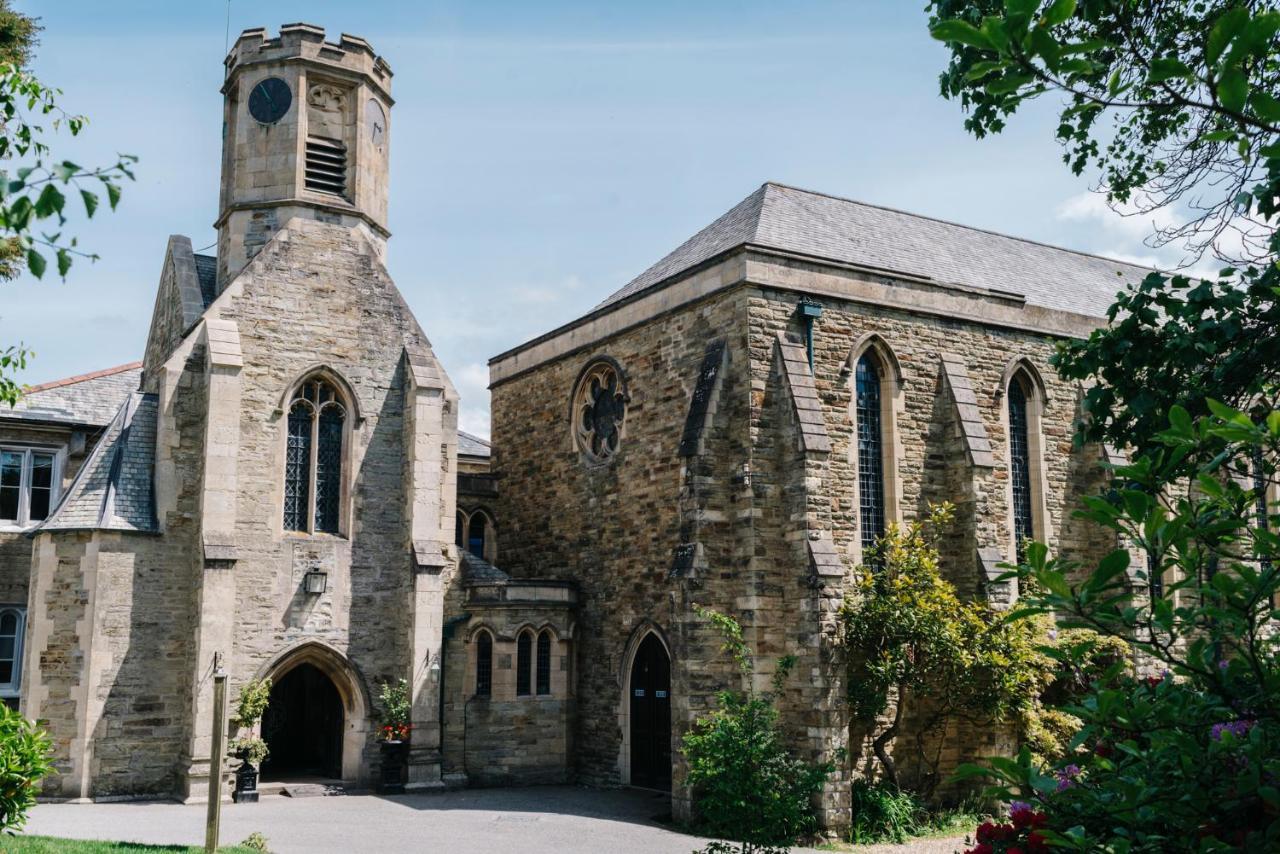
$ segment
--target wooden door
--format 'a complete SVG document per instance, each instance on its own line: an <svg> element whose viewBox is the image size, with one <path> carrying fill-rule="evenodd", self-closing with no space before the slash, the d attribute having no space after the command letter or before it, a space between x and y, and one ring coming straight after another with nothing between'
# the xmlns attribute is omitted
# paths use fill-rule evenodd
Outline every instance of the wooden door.
<svg viewBox="0 0 1280 854"><path fill-rule="evenodd" d="M670 790L671 783L670 661L664 646L655 635L649 634L641 643L635 655L630 676L630 736L631 784L640 787L664 790Z"/></svg>

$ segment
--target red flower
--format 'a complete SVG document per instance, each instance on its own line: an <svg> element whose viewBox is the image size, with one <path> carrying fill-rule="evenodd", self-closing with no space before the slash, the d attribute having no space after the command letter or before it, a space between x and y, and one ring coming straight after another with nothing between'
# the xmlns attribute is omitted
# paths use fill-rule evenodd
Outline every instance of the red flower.
<svg viewBox="0 0 1280 854"><path fill-rule="evenodd" d="M1043 834L1033 830L1029 835L1027 841L1029 854L1040 854L1048 851L1047 841Z"/></svg>
<svg viewBox="0 0 1280 854"><path fill-rule="evenodd" d="M1006 854L1025 854L1024 850L1018 846L1014 846L1006 849Z"/></svg>
<svg viewBox="0 0 1280 854"><path fill-rule="evenodd" d="M1030 824L1032 828L1037 829L1045 827L1048 822L1048 818L1046 814L1042 812L1037 812L1032 815Z"/></svg>
<svg viewBox="0 0 1280 854"><path fill-rule="evenodd" d="M976 834L976 838L979 843L986 843L993 840L993 833L995 826L992 822L988 821L981 824L977 829Z"/></svg>
<svg viewBox="0 0 1280 854"><path fill-rule="evenodd" d="M990 844L985 842L983 842L968 851L967 854L994 854L994 850Z"/></svg>

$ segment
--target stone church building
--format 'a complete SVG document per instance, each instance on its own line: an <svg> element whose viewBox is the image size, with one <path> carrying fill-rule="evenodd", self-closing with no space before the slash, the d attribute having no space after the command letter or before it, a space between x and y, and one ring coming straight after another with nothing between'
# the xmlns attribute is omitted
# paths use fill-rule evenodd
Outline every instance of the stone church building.
<svg viewBox="0 0 1280 854"><path fill-rule="evenodd" d="M47 726L57 757L43 794L64 799L208 795L213 670L219 660L235 689L254 678L273 679L264 780L306 777L368 788L379 774L376 695L383 681L407 679L413 700L409 788L562 782L672 789L677 816L689 810L678 738L735 677L694 603L738 616L763 668L783 653L800 659L781 706L798 748L813 758L850 750L821 804L829 827L848 822L847 779L863 769L861 736L851 730L835 633L836 610L865 551L891 522L916 518L933 501L956 503L957 524L944 543L945 571L966 595L1010 600L996 567L1033 536L1083 560L1115 545L1071 516L1072 505L1102 484L1104 449L1071 447L1080 389L1058 380L1047 364L1056 342L1090 333L1124 280L1144 271L1102 258L776 184L767 184L579 319L491 359L492 444L457 431L459 396L385 267L392 69L363 39L300 24L242 33L226 60L224 146L216 257L194 253L187 237L169 237L142 361L36 387L0 419L0 696ZM944 733L947 761L997 748L993 732Z"/></svg>

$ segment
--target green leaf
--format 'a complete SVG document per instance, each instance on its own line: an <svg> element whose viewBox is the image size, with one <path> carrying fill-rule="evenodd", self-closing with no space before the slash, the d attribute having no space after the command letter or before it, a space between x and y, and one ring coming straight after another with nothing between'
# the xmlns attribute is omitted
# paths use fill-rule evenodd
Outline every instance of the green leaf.
<svg viewBox="0 0 1280 854"><path fill-rule="evenodd" d="M1188 78L1192 76L1192 70L1181 61L1172 57L1163 57L1152 60L1149 73L1147 78L1149 83L1158 83L1175 78Z"/></svg>
<svg viewBox="0 0 1280 854"><path fill-rule="evenodd" d="M1009 94L1015 92L1035 79L1030 75L1020 74L1010 74L986 84L985 89L989 94L998 95Z"/></svg>
<svg viewBox="0 0 1280 854"><path fill-rule="evenodd" d="M113 211L117 207L121 194L119 187L115 184L110 182L104 182L108 196L109 205Z"/></svg>
<svg viewBox="0 0 1280 854"><path fill-rule="evenodd" d="M1185 436L1190 436L1192 432L1192 421L1189 412L1183 407L1176 404L1170 408L1169 418L1172 429L1180 435Z"/></svg>
<svg viewBox="0 0 1280 854"><path fill-rule="evenodd" d="M56 253L56 262L60 278L61 276L64 280L72 264L72 259L70 253L64 248L59 248Z"/></svg>
<svg viewBox="0 0 1280 854"><path fill-rule="evenodd" d="M1208 65L1214 65L1227 46L1233 40L1249 21L1249 12L1247 8L1237 7L1231 9L1220 16L1212 28L1206 41L1205 56Z"/></svg>
<svg viewBox="0 0 1280 854"><path fill-rule="evenodd" d="M1243 71L1239 68L1233 66L1224 70L1219 77L1216 88L1217 97L1222 106L1229 110L1236 112L1243 110L1249 91L1248 82Z"/></svg>
<svg viewBox="0 0 1280 854"><path fill-rule="evenodd" d="M91 218L97 210L99 200L97 195L89 191L81 189L80 193L86 210L86 215Z"/></svg>
<svg viewBox="0 0 1280 854"><path fill-rule="evenodd" d="M52 184L46 184L42 191L35 201L34 210L37 217L43 219L62 212L65 203L65 196Z"/></svg>
<svg viewBox="0 0 1280 854"><path fill-rule="evenodd" d="M985 34L967 22L957 19L947 19L933 25L930 30L931 36L939 41L959 43L986 50L994 50L995 46Z"/></svg>
<svg viewBox="0 0 1280 854"><path fill-rule="evenodd" d="M34 249L27 250L27 260L28 268L32 274L38 279L43 277L47 264L46 260L43 255Z"/></svg>
<svg viewBox="0 0 1280 854"><path fill-rule="evenodd" d="M1280 100L1265 92L1255 91L1250 98L1250 102L1257 117L1266 122L1273 123L1280 122Z"/></svg>
<svg viewBox="0 0 1280 854"><path fill-rule="evenodd" d="M1077 5L1077 0L1054 0L1045 11L1041 19L1042 24L1049 27L1058 25L1067 21L1074 15Z"/></svg>
<svg viewBox="0 0 1280 854"><path fill-rule="evenodd" d="M65 183L69 181L81 168L77 165L69 161L64 161L55 165L50 169L54 175Z"/></svg>
<svg viewBox="0 0 1280 854"><path fill-rule="evenodd" d="M1116 549L1102 559L1089 581L1090 586L1097 588L1103 587L1114 578L1127 570L1130 562L1130 556L1127 550Z"/></svg>

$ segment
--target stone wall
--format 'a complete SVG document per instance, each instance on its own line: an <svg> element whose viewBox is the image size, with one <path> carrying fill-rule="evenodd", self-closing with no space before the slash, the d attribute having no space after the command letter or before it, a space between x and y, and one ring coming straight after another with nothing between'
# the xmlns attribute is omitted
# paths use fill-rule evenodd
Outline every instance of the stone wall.
<svg viewBox="0 0 1280 854"><path fill-rule="evenodd" d="M737 616L757 656L757 684L763 688L779 655L795 654L799 665L780 702L797 750L812 758L831 758L853 738L847 713L836 613L860 554L851 352L871 332L879 336L901 374L890 435L895 501L888 520L918 519L933 501L957 504L957 529L943 540L944 572L966 596L986 596L1002 607L1014 592L990 583L995 564L1012 557L1004 386L1010 366L1021 359L1044 385L1036 475L1041 485L1036 529L1068 558L1088 560L1106 551L1108 538L1069 517L1079 498L1105 482L1096 448L1074 453L1070 439L1079 404L1075 387L1057 380L1048 362L1056 338L1010 324L998 325L827 297L814 327L813 371L808 369L804 325L797 311L812 265L776 261L793 290L749 284L720 290L666 313L644 317L630 304L591 319L585 329L611 329L592 342L562 332L495 361L492 410L505 567L515 575L552 574L581 584L576 767L583 783L614 783L626 780L617 710L628 638L648 620L664 632L673 654L673 745L719 690L736 684L708 628L690 612L696 602ZM625 370L631 400L621 449L607 466L590 465L573 447L569 404L578 372L596 355L609 355ZM1006 733L980 726L956 729L941 738L944 764L1010 743ZM823 821L832 826L848 820L843 781L864 768L857 750L824 796ZM711 405L694 401L713 341L725 341L723 373L705 392ZM676 812L687 810L681 758L674 753ZM694 279L716 278L714 266Z"/></svg>
<svg viewBox="0 0 1280 854"><path fill-rule="evenodd" d="M748 473L745 325L745 303L735 295L726 295L672 314L655 323L623 333L592 349L574 353L492 388L494 470L500 482L497 513L502 537L502 567L517 578L539 576L574 580L580 588L576 651L578 703L574 755L578 780L594 785L622 782L620 711L629 642L646 626L658 627L672 651L673 747L692 720L711 706L715 693L732 683L732 668L718 652L719 641L689 613L691 601L731 612L745 590L737 569L750 560L750 547L726 533L751 522L733 506ZM605 466L585 461L575 446L569 423L570 399L580 370L597 355L608 355L622 366L630 399L622 441L616 457ZM716 390L713 411L701 433L702 453L683 459L678 452L708 341L724 339L727 369ZM677 564L677 547L689 539L695 518L700 526L697 568L671 575ZM677 752L676 785L683 774Z"/></svg>

